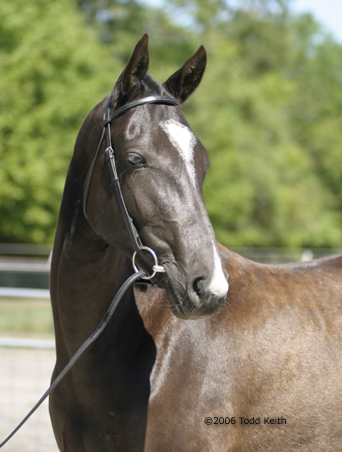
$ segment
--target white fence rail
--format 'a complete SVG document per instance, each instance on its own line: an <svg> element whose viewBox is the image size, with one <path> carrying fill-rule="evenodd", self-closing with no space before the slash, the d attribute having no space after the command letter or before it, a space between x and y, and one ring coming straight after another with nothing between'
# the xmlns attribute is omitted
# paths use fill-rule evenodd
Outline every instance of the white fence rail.
<svg viewBox="0 0 342 452"><path fill-rule="evenodd" d="M0 297L6 297L49 298L49 278L51 251L51 246L44 245L0 244ZM296 262L317 258L342 251L335 249L319 249L309 250L294 248L230 248L230 249L247 258L262 263L274 264Z"/></svg>
<svg viewBox="0 0 342 452"><path fill-rule="evenodd" d="M0 297L13 297L44 298L48 298L50 262L51 246L43 245L15 244L0 244ZM44 292L33 292L34 289L46 290ZM29 289L26 293L23 289Z"/></svg>
<svg viewBox="0 0 342 452"><path fill-rule="evenodd" d="M40 299L50 299L50 291L47 289L34 289L26 288L6 287L0 287L0 297L9 298L17 298Z"/></svg>

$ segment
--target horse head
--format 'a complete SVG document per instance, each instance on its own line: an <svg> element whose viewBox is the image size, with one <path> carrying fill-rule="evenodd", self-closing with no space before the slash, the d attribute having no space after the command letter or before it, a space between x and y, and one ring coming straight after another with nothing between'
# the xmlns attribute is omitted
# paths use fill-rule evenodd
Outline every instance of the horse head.
<svg viewBox="0 0 342 452"><path fill-rule="evenodd" d="M155 251L159 262L167 272L155 276L153 283L167 290L174 315L184 319L197 319L215 314L223 303L228 291L228 277L220 259L213 229L203 202L202 184L209 165L209 160L206 150L191 129L179 105L153 104L145 103L129 110L112 121L110 127L111 138L115 152L115 160L125 203L144 244ZM86 121L88 131L93 130L85 139L94 156L94 144L101 133L101 116L110 98L111 111L115 111L133 101L151 96L171 96L181 105L200 84L206 65L206 52L203 46L176 72L164 83L157 83L147 72L149 59L148 48L148 37L146 34L137 45L128 64L117 81L112 91L90 114ZM107 243L118 247L130 257L134 252L123 220L105 159L105 153L101 149L92 171L87 202L87 219L93 231ZM139 268L151 269L150 255L144 251L138 254Z"/></svg>

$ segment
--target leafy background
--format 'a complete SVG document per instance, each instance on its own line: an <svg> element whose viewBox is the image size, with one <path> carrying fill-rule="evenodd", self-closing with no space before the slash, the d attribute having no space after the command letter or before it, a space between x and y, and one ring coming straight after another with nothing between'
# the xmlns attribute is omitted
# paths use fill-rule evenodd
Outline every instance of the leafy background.
<svg viewBox="0 0 342 452"><path fill-rule="evenodd" d="M226 0L162 0L154 7L142 0L2 0L0 7L0 242L33 243L52 243L66 174L77 132L89 110L109 92L128 60L136 43L146 31L150 36L151 75L160 81L165 80L195 52L200 44L204 44L208 53L207 71L201 85L183 109L193 129L210 153L211 165L204 187L206 205L218 239L228 247L253 246L341 248L342 243L342 47L308 14L293 14L289 0L230 1Z"/></svg>

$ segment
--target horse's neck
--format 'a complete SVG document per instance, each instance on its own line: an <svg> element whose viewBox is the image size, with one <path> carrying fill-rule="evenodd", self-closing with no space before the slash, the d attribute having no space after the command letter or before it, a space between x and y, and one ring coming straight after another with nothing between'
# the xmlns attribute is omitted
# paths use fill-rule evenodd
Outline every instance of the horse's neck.
<svg viewBox="0 0 342 452"><path fill-rule="evenodd" d="M83 213L82 206L82 198L84 182L86 175L86 171L80 171L80 157L75 158L76 152L72 160L69 168L60 210L52 258L52 290L55 290L54 284L58 284L58 279L63 272L70 271L73 276L77 270L85 275L89 269L94 272L98 269L104 268L104 260L109 259L112 268L114 262L121 261L121 267L125 257L119 250L107 244L96 235L89 225ZM83 280L82 286L87 286L91 281Z"/></svg>
<svg viewBox="0 0 342 452"><path fill-rule="evenodd" d="M100 238L95 235L84 217L79 204L72 217L62 204L54 247L52 261L52 284L60 285L70 281L71 285L76 288L81 293L87 292L95 285L102 285L104 289L108 284L113 287L113 282L114 278L119 286L126 278L128 264L127 259L123 253L117 248L106 243Z"/></svg>
<svg viewBox="0 0 342 452"><path fill-rule="evenodd" d="M86 334L91 334L103 316L117 291L122 284L133 271L127 258L120 250L113 246L108 245L94 234L82 212L81 202L67 197L66 194L72 193L69 181L67 181L59 217L52 259L50 288L55 320L70 337L74 334L72 329L80 328ZM122 307L118 311L124 315Z"/></svg>

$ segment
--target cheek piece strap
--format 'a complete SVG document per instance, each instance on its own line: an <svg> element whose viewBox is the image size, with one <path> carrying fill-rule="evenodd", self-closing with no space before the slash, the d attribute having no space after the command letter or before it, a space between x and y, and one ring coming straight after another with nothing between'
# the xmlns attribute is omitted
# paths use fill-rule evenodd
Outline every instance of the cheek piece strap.
<svg viewBox="0 0 342 452"><path fill-rule="evenodd" d="M173 106L179 106L179 103L173 97L165 95L159 95L157 96L150 96L135 100L126 104L110 114L111 106L111 97L109 96L106 104L102 123L103 131L99 142L88 174L83 197L83 213L87 219L87 202L92 175L94 170L98 155L104 139L106 143L105 155L112 183L114 184L116 199L118 204L128 232L130 237L134 252L132 260L135 271L139 271L135 264L136 254L143 250L148 251L152 256L154 260L153 271L152 275L146 276L142 279L151 279L159 272L165 272L164 267L158 265L156 254L151 248L144 246L139 235L132 218L129 214L125 203L120 184L120 180L117 172L115 155L115 151L112 144L111 133L111 122L133 108L148 104L161 104Z"/></svg>

